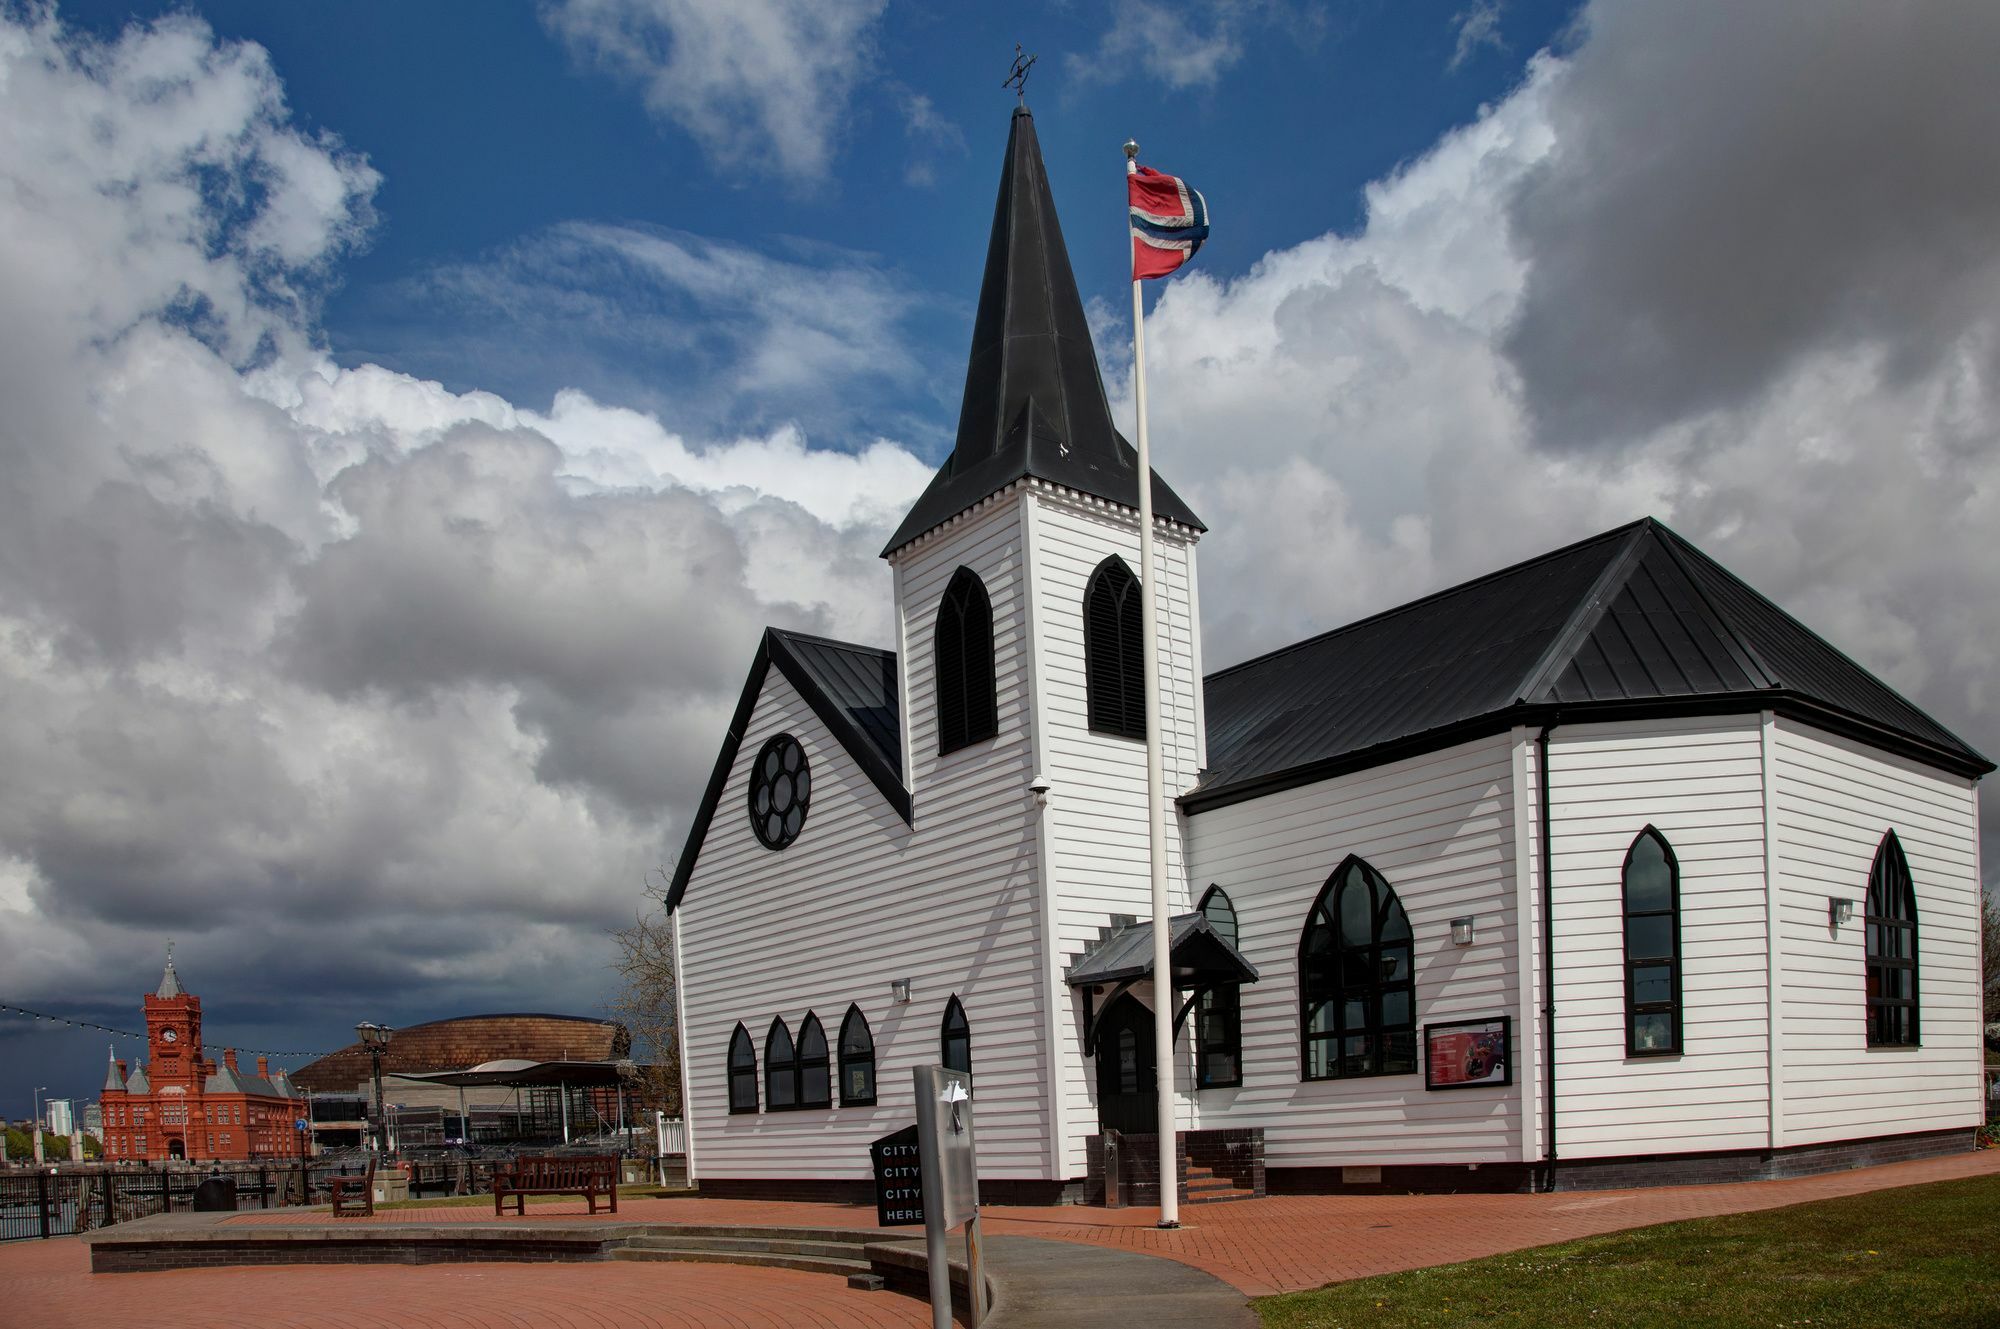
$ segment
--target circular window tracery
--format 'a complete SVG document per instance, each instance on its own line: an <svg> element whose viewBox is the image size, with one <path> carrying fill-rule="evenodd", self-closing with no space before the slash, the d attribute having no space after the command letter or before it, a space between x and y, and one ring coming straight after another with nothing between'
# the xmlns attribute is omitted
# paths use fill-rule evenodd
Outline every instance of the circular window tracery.
<svg viewBox="0 0 2000 1329"><path fill-rule="evenodd" d="M796 739L787 734L771 738L760 751L750 776L749 809L751 823L759 841L772 850L783 849L795 840L803 827L811 797L811 775L803 748Z"/></svg>

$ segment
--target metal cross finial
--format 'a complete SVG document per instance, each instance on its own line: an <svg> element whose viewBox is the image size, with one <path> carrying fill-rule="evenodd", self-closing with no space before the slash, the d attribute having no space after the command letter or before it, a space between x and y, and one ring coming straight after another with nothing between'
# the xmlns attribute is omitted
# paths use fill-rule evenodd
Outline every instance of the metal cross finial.
<svg viewBox="0 0 2000 1329"><path fill-rule="evenodd" d="M1008 78L1003 81L1003 87L1011 87L1015 89L1021 105L1025 106L1025 85L1031 69L1038 59L1038 55L1026 53L1023 47L1017 43L1016 52Z"/></svg>

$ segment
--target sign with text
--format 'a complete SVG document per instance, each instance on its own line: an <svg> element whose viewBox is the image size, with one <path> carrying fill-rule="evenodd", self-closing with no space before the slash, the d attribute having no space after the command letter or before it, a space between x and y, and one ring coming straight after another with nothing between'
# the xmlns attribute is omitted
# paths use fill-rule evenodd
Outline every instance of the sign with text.
<svg viewBox="0 0 2000 1329"><path fill-rule="evenodd" d="M1426 1088L1432 1090L1511 1085L1510 1017L1502 1016L1488 1019L1429 1024L1425 1026Z"/></svg>
<svg viewBox="0 0 2000 1329"><path fill-rule="evenodd" d="M870 1150L880 1226L922 1225L924 1221L921 1151L917 1127L912 1125L874 1141Z"/></svg>

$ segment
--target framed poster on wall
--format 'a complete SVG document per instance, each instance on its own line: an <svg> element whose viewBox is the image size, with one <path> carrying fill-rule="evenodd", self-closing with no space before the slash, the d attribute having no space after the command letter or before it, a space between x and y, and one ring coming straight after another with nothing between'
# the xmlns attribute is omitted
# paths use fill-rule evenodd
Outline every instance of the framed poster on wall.
<svg viewBox="0 0 2000 1329"><path fill-rule="evenodd" d="M1425 1069L1427 1090L1512 1085L1510 1016L1425 1024Z"/></svg>

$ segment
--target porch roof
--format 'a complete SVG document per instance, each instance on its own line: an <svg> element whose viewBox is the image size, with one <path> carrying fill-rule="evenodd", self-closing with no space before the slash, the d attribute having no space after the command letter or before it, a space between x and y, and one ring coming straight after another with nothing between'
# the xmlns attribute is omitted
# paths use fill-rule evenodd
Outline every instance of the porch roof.
<svg viewBox="0 0 2000 1329"><path fill-rule="evenodd" d="M1181 989L1223 983L1257 982L1259 972L1231 945L1215 931L1206 916L1196 911L1169 919L1170 955L1174 987ZM1112 983L1151 977L1153 967L1152 926L1149 920L1114 927L1070 966L1066 978L1071 987Z"/></svg>

